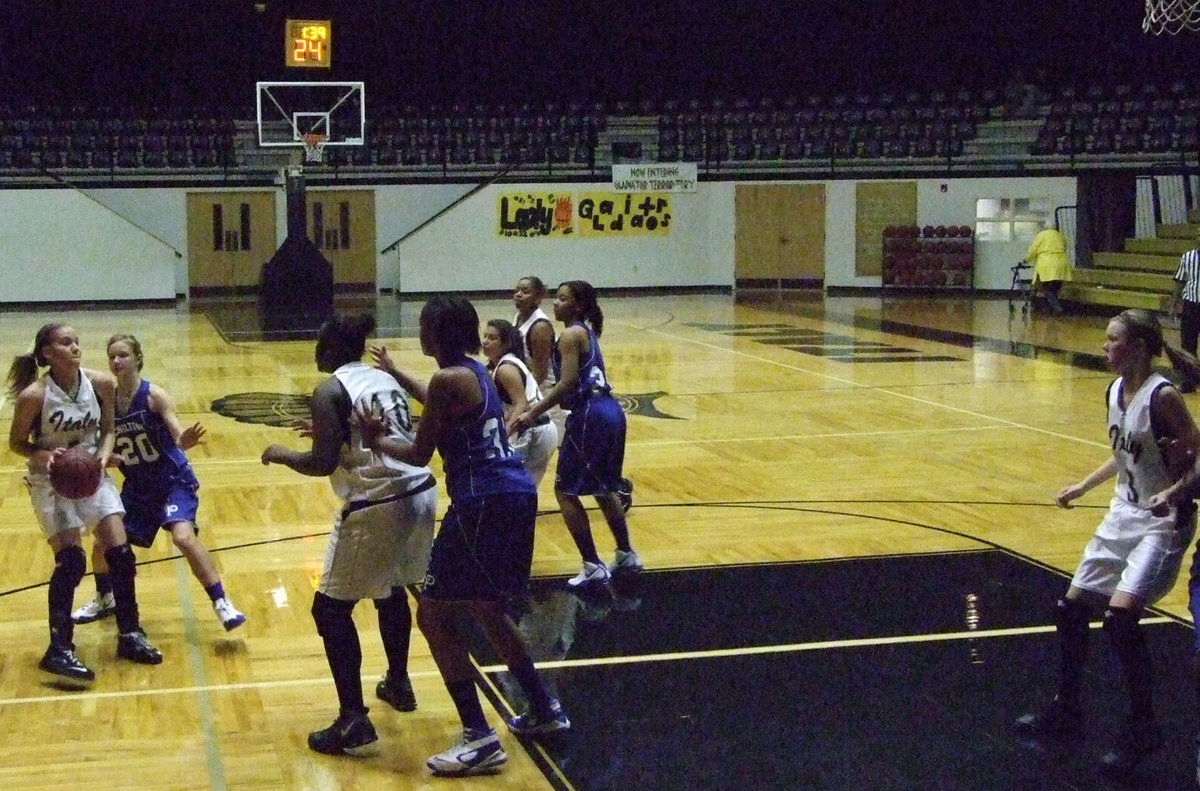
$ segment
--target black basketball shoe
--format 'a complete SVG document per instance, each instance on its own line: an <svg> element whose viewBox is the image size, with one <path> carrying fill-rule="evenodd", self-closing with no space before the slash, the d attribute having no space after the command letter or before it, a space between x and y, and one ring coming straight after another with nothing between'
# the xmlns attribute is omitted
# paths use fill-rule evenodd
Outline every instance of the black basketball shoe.
<svg viewBox="0 0 1200 791"><path fill-rule="evenodd" d="M341 711L338 717L328 728L310 733L308 737L308 745L311 750L327 755L362 754L369 751L369 746L378 740L377 734L365 711L360 713L349 714Z"/></svg>
<svg viewBox="0 0 1200 791"><path fill-rule="evenodd" d="M417 705L411 683L407 675L394 680L389 671L378 683L376 687L376 696L390 705L398 711L409 712L416 710Z"/></svg>
<svg viewBox="0 0 1200 791"><path fill-rule="evenodd" d="M1101 757L1101 763L1104 771L1110 775L1121 777L1130 774L1142 760L1162 745L1162 734L1158 726L1152 722L1137 724L1131 724L1119 735L1112 748Z"/></svg>
<svg viewBox="0 0 1200 791"><path fill-rule="evenodd" d="M1082 731L1082 713L1078 705L1069 703L1059 696L1055 696L1047 707L1040 712L1026 714L1017 719L1014 726L1018 733L1027 736L1057 738L1068 738L1080 735Z"/></svg>
<svg viewBox="0 0 1200 791"><path fill-rule="evenodd" d="M139 664L154 665L160 664L163 660L162 654L148 642L144 633L139 631L118 635L117 656Z"/></svg>
<svg viewBox="0 0 1200 791"><path fill-rule="evenodd" d="M65 687L76 689L84 689L88 687L94 682L95 676L94 672L82 663L75 654L73 648L59 646L51 644L39 663L39 669L53 677L52 682Z"/></svg>

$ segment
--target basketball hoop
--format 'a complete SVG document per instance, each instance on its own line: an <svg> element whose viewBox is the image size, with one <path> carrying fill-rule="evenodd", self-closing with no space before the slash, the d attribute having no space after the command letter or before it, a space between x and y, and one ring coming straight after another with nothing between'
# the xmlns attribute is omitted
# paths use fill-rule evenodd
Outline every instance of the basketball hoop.
<svg viewBox="0 0 1200 791"><path fill-rule="evenodd" d="M305 151L305 159L309 162L321 162L323 151L328 142L328 136L320 133L307 133L302 136L302 141Z"/></svg>
<svg viewBox="0 0 1200 791"><path fill-rule="evenodd" d="M1165 34L1175 35L1185 29L1193 31L1200 31L1200 0L1145 0L1145 15L1143 23L1143 31L1155 35Z"/></svg>

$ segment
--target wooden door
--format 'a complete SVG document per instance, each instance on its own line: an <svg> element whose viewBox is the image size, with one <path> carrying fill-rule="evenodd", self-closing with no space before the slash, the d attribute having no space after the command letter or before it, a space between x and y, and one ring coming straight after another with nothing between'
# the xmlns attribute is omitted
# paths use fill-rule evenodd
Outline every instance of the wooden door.
<svg viewBox="0 0 1200 791"><path fill-rule="evenodd" d="M856 222L855 227L855 274L859 276L879 276L882 272L882 237L884 229L890 225L911 225L916 223L917 209L917 183L911 182L859 183L856 188L855 201Z"/></svg>
<svg viewBox="0 0 1200 791"><path fill-rule="evenodd" d="M226 292L253 291L259 284L262 267L277 249L276 236L275 193L270 191L250 192L196 192L187 194L187 220L189 291L209 291Z"/></svg>
<svg viewBox="0 0 1200 791"><path fill-rule="evenodd" d="M308 236L333 265L334 283L345 290L374 290L376 281L376 232L374 191L369 189L359 190L309 190L306 195Z"/></svg>
<svg viewBox="0 0 1200 791"><path fill-rule="evenodd" d="M824 279L825 223L825 187L819 184L799 184L795 185L737 185L735 195L735 278L738 286L801 287L819 287Z"/></svg>

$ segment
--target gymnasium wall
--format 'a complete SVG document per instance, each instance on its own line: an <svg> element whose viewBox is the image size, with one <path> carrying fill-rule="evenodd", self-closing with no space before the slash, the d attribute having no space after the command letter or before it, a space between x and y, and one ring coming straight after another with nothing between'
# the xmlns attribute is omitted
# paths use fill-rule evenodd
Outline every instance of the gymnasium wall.
<svg viewBox="0 0 1200 791"><path fill-rule="evenodd" d="M549 283L580 277L602 287L732 286L734 277L734 182L702 182L695 193L671 193L671 227L666 235L599 238L580 235L506 239L498 230L499 196L512 192L581 194L610 190L609 183L496 185L464 198L470 187L459 185L376 186L376 251L384 249L448 207L453 207L377 260L377 288L405 292L508 290L520 275L536 274ZM88 190L58 189L0 190L0 302L169 299L188 291L186 199L187 188ZM918 181L918 224L973 225L977 198L1048 197L1057 205L1075 204L1074 178L964 179ZM855 275L855 181L826 181L825 286L876 287L880 278ZM1010 283L1009 267L1025 253L1025 243L991 243L978 246L975 286L981 289L1006 289ZM286 227L282 189L276 189L280 235Z"/></svg>

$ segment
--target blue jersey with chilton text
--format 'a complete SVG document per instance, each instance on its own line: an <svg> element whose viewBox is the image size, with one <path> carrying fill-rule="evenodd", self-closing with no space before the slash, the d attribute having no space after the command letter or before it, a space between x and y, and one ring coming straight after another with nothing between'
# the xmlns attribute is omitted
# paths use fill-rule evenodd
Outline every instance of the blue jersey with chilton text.
<svg viewBox="0 0 1200 791"><path fill-rule="evenodd" d="M142 380L126 411L116 414L116 437L113 454L125 479L122 491L126 494L148 494L168 491L171 487L180 485L198 488L198 483L183 450L178 447L162 417L151 409L149 401L150 382Z"/></svg>

